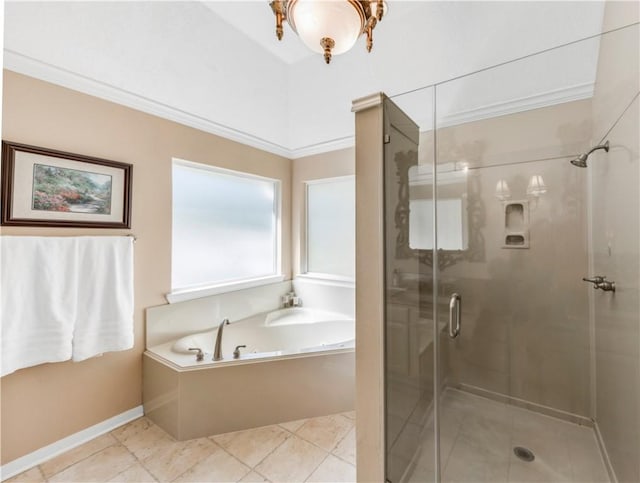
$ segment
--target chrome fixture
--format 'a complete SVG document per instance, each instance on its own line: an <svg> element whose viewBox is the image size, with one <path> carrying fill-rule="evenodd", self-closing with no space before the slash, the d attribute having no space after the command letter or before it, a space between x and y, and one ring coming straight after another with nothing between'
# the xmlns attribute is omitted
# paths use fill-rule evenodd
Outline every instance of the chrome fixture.
<svg viewBox="0 0 640 483"><path fill-rule="evenodd" d="M583 281L589 282L593 284L595 289L600 289L604 291L610 291L615 292L615 282L609 281L606 280L606 276L595 276L591 279L587 278L583 278Z"/></svg>
<svg viewBox="0 0 640 483"><path fill-rule="evenodd" d="M615 282L605 280L605 281L601 283L594 286L595 289L600 289L604 291L611 291L615 293Z"/></svg>
<svg viewBox="0 0 640 483"><path fill-rule="evenodd" d="M373 30L382 19L387 10L386 2L382 0L272 0L269 4L275 16L276 22L276 35L279 41L284 35L283 22L287 21L292 29L302 40L307 47L313 51L324 55L325 62L329 64L333 55L338 55L350 50L361 35L366 32L367 40L367 51L371 52L373 41Z"/></svg>
<svg viewBox="0 0 640 483"><path fill-rule="evenodd" d="M449 337L453 339L459 335L461 326L461 297L458 293L453 293L450 298L449 309ZM454 313L455 315L455 327L453 322L454 320Z"/></svg>
<svg viewBox="0 0 640 483"><path fill-rule="evenodd" d="M188 348L189 351L197 351L196 355L196 359L197 361L201 361L204 359L204 355L203 351L199 348Z"/></svg>
<svg viewBox="0 0 640 483"><path fill-rule="evenodd" d="M607 152L609 152L610 146L609 141L606 141L605 143L594 147L586 153L581 155L574 159L569 162L577 167L586 168L587 166L587 159L591 153L597 150L603 149Z"/></svg>
<svg viewBox="0 0 640 483"><path fill-rule="evenodd" d="M215 343L213 358L213 361L218 361L223 359L222 352L222 339L224 327L225 325L229 325L229 320L225 317L218 327Z"/></svg>
<svg viewBox="0 0 640 483"><path fill-rule="evenodd" d="M241 354L240 352L240 348L246 348L246 345L238 345L233 352L233 357L234 359L238 359L239 358Z"/></svg>
<svg viewBox="0 0 640 483"><path fill-rule="evenodd" d="M281 308L299 307L302 306L302 300L297 296L294 291L292 291L282 296L281 301Z"/></svg>

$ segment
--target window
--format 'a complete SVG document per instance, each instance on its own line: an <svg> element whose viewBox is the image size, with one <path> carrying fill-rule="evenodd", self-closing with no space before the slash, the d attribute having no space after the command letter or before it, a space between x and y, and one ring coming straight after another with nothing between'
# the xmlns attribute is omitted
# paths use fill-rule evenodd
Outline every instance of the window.
<svg viewBox="0 0 640 483"><path fill-rule="evenodd" d="M279 275L279 202L280 182L276 180L174 159L173 168L172 283L173 292L191 288L236 285L240 283Z"/></svg>
<svg viewBox="0 0 640 483"><path fill-rule="evenodd" d="M307 205L306 262L306 273L317 274L334 278L343 278L354 279L355 275L355 180L353 176L319 180L307 183L306 196Z"/></svg>

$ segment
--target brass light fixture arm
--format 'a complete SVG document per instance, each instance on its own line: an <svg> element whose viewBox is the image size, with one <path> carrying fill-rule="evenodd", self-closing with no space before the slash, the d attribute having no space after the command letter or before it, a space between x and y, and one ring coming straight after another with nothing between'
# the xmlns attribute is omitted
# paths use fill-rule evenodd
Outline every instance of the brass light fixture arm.
<svg viewBox="0 0 640 483"><path fill-rule="evenodd" d="M373 44L373 30L377 24L378 20L374 16L370 16L365 26L365 30L367 37L366 47L368 52L371 52Z"/></svg>
<svg viewBox="0 0 640 483"><path fill-rule="evenodd" d="M286 0L284 2L281 0L272 0L270 3L271 8L276 18L276 35L279 41L282 40L284 32L283 27L283 22L287 20L286 11Z"/></svg>
<svg viewBox="0 0 640 483"><path fill-rule="evenodd" d="M376 10L377 16L377 20L380 21L382 20L384 13L384 0L377 0L377 12Z"/></svg>

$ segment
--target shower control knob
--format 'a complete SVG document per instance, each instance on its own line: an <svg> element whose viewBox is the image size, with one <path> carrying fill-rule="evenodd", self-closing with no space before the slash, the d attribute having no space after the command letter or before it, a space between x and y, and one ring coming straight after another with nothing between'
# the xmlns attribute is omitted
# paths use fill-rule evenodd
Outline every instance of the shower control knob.
<svg viewBox="0 0 640 483"><path fill-rule="evenodd" d="M605 276L594 276L594 277L590 279L588 278L584 278L581 280L592 283L596 286L601 283L605 282L606 278Z"/></svg>
<svg viewBox="0 0 640 483"><path fill-rule="evenodd" d="M608 291L615 292L615 282L609 281L606 280L606 276L595 276L591 279L587 278L583 278L583 280L594 284L593 287L595 290L600 289L604 291Z"/></svg>

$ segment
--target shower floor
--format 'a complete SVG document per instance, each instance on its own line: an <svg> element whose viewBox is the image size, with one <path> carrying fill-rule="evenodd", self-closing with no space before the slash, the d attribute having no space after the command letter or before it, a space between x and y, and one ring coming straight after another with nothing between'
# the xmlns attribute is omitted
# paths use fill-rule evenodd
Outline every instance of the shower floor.
<svg viewBox="0 0 640 483"><path fill-rule="evenodd" d="M442 482L610 482L592 429L453 389L447 389L443 395L441 406L441 442ZM433 438L428 438L423 445L409 482L433 482ZM516 457L512 449L518 445L529 449L535 454L535 461L525 462ZM428 430L426 434L434 434Z"/></svg>

